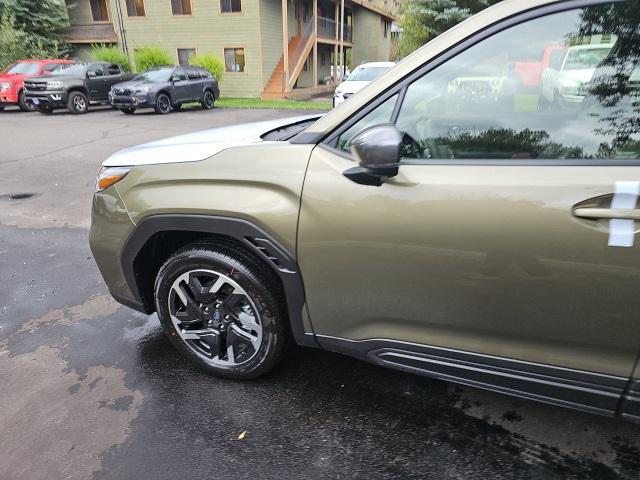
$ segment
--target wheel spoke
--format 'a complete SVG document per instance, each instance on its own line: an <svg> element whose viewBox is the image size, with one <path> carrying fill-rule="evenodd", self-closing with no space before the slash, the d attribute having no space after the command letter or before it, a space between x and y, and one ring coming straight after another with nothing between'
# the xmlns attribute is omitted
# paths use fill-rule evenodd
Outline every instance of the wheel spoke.
<svg viewBox="0 0 640 480"><path fill-rule="evenodd" d="M253 356L259 345L259 341L258 337L246 332L236 325L233 325L227 334L227 350L233 349L234 362L240 362Z"/></svg>
<svg viewBox="0 0 640 480"><path fill-rule="evenodd" d="M236 317L239 322L243 328L248 331L255 331L257 332L260 328L259 324L255 320L254 316L250 315L243 311L236 316Z"/></svg>
<svg viewBox="0 0 640 480"><path fill-rule="evenodd" d="M207 355L213 358L217 356L221 353L222 345L222 335L213 329L207 328L208 329L192 330L182 330L182 337L186 340L200 341L208 346L208 350Z"/></svg>

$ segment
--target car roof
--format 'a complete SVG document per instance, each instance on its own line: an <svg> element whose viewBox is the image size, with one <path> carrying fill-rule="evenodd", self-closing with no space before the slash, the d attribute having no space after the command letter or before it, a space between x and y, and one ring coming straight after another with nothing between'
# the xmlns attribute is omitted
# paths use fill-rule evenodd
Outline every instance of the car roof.
<svg viewBox="0 0 640 480"><path fill-rule="evenodd" d="M391 67L395 65L395 62L367 62L359 65L355 68L363 68L382 67Z"/></svg>
<svg viewBox="0 0 640 480"><path fill-rule="evenodd" d="M70 64L74 63L74 61L69 59L19 59L14 62L17 63L66 63Z"/></svg>
<svg viewBox="0 0 640 480"><path fill-rule="evenodd" d="M568 3L569 0L562 2L555 0L504 0L483 10L436 37L391 68L337 108L333 109L304 131L308 134L326 134L333 130L345 120L356 114L359 110L378 97L382 91L395 84L414 71L420 68L429 61L470 36L512 16L540 7L551 4Z"/></svg>

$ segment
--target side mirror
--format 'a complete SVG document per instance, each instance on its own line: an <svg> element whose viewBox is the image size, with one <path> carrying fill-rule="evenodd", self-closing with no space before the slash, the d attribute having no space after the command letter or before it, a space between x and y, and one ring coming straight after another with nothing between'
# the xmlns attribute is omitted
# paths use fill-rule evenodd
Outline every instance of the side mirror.
<svg viewBox="0 0 640 480"><path fill-rule="evenodd" d="M359 165L343 172L344 176L357 183L368 185L380 186L385 178L397 176L399 168L401 155L402 139L401 133L391 124L384 124L368 128L359 133L350 141L349 146L354 158L358 161Z"/></svg>
<svg viewBox="0 0 640 480"><path fill-rule="evenodd" d="M180 80L181 79L177 76L172 76L170 79L171 82L174 83Z"/></svg>
<svg viewBox="0 0 640 480"><path fill-rule="evenodd" d="M93 78L97 77L97 73L94 71L88 71L87 73L87 77L89 78Z"/></svg>

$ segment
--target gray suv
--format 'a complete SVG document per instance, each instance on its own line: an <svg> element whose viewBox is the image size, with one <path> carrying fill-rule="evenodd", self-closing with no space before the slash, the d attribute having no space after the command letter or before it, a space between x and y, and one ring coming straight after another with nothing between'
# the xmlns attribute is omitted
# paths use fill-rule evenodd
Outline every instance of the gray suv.
<svg viewBox="0 0 640 480"><path fill-rule="evenodd" d="M200 102L204 109L212 109L216 100L219 96L219 89L217 81L207 70L196 67L164 67L146 71L133 78L132 80L114 85L109 92L109 100L112 106L127 114L133 114L137 108L153 108L158 113L165 114L175 110L179 110L184 103L195 102Z"/></svg>

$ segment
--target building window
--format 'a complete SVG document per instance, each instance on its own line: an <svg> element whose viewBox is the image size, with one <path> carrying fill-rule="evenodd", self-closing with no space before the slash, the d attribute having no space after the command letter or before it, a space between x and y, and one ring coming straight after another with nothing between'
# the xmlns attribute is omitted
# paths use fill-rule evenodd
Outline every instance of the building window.
<svg viewBox="0 0 640 480"><path fill-rule="evenodd" d="M171 0L172 11L173 15L189 15L192 13L191 8L191 0Z"/></svg>
<svg viewBox="0 0 640 480"><path fill-rule="evenodd" d="M225 48L224 51L225 67L225 71L230 72L245 72L245 53L244 48Z"/></svg>
<svg viewBox="0 0 640 480"><path fill-rule="evenodd" d="M196 55L196 48L177 48L178 60L178 64L181 66L186 66L190 65L190 61L192 57Z"/></svg>
<svg viewBox="0 0 640 480"><path fill-rule="evenodd" d="M383 27L383 34L384 38L387 38L389 29L390 27L390 23L388 20L382 19Z"/></svg>
<svg viewBox="0 0 640 480"><path fill-rule="evenodd" d="M220 0L220 7L222 13L238 13L242 12L242 7L241 0Z"/></svg>
<svg viewBox="0 0 640 480"><path fill-rule="evenodd" d="M126 0L126 4L127 12L128 16L132 17L139 16L145 16L144 0Z"/></svg>
<svg viewBox="0 0 640 480"><path fill-rule="evenodd" d="M97 22L100 21L109 21L107 6L107 0L90 0L90 6L92 14L93 21Z"/></svg>

